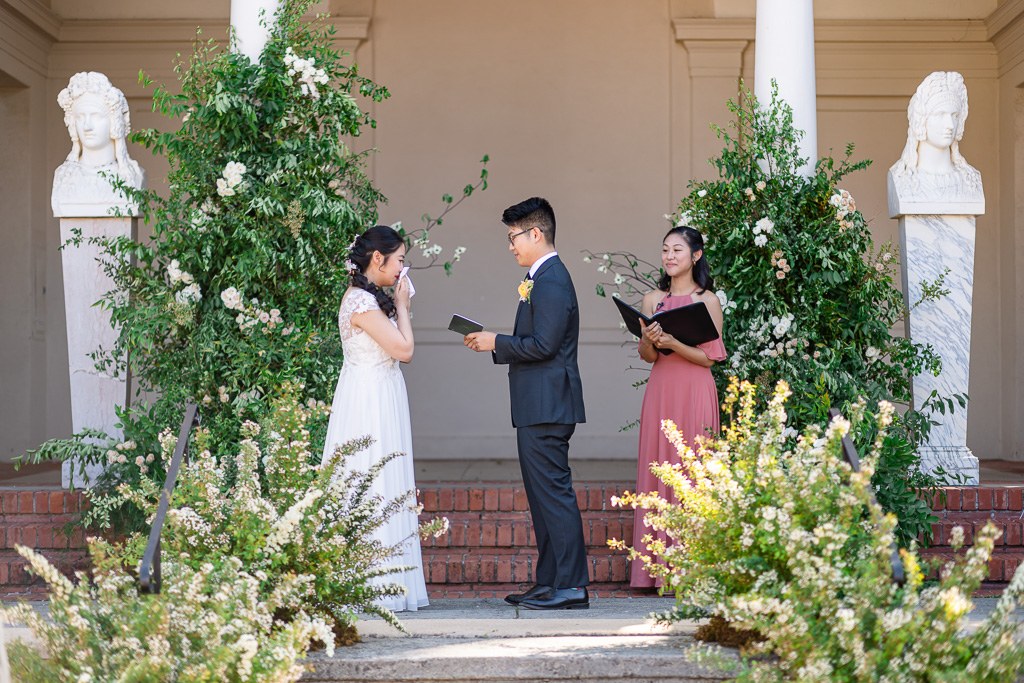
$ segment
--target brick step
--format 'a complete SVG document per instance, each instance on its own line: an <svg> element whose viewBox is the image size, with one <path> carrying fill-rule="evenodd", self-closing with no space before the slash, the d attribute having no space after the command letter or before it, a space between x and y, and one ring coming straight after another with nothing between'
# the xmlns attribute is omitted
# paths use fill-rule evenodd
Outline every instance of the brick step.
<svg viewBox="0 0 1024 683"><path fill-rule="evenodd" d="M480 586L495 585L527 584L533 581L537 555L535 551L524 550L501 553L451 552L441 549L423 549L423 564L426 582L432 586L464 584ZM613 585L617 589L628 588L629 561L625 554L608 552L600 554L589 553L588 558L588 570L591 581L597 584Z"/></svg>
<svg viewBox="0 0 1024 683"><path fill-rule="evenodd" d="M931 502L932 509L937 513L944 512L1009 511L1024 512L1024 488L1007 486L979 486L977 487L945 487L936 492Z"/></svg>
<svg viewBox="0 0 1024 683"><path fill-rule="evenodd" d="M422 541L423 548L499 548L536 547L536 541L529 515L525 512L475 512L423 513L420 519L424 521L443 514L449 519L450 525L447 533L437 538L429 538ZM634 520L633 510L614 509L603 511L588 511L581 513L585 541L589 549L606 548L609 539L632 539Z"/></svg>
<svg viewBox="0 0 1024 683"><path fill-rule="evenodd" d="M529 507L525 490L520 482L465 483L441 482L419 483L420 500L425 512L443 514L460 512L493 511L528 511ZM635 489L635 482L598 483L592 482L575 482L574 487L581 512L593 511L618 510L610 502L610 497L621 495L623 491Z"/></svg>
<svg viewBox="0 0 1024 683"><path fill-rule="evenodd" d="M427 584L429 598L503 598L510 593L521 592L531 585L519 583L499 584L464 584ZM632 588L620 582L618 583L592 583L587 587L591 598L630 597L637 598L659 597L657 589Z"/></svg>
<svg viewBox="0 0 1024 683"><path fill-rule="evenodd" d="M0 591L10 587L44 584L43 580L27 570L28 562L16 552L12 550L1 550L0 555ZM39 553L47 559L63 573L70 576L76 571L88 569L89 563L87 551L81 550L40 550Z"/></svg>

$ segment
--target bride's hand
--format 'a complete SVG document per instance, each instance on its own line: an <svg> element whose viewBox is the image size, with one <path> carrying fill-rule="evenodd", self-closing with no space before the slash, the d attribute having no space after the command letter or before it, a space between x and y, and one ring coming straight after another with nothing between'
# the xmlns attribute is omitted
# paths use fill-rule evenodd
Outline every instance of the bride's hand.
<svg viewBox="0 0 1024 683"><path fill-rule="evenodd" d="M410 296L409 281L407 277L400 279L395 288L395 299L396 305L409 311L411 298Z"/></svg>

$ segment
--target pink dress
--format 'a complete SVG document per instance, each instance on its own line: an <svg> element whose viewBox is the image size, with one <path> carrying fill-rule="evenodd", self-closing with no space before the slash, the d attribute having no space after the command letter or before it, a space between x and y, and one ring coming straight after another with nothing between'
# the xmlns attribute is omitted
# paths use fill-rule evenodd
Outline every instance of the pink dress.
<svg viewBox="0 0 1024 683"><path fill-rule="evenodd" d="M680 430L689 445L693 445L696 436L715 433L719 430L719 405L716 385L710 369L691 362L676 353L665 355L659 354L653 365L645 392L641 414L636 492L657 492L661 497L674 502L675 498L671 490L649 470L653 462L681 463L678 453L661 431L662 419L671 419ZM646 544L640 539L648 533L670 545L666 532L644 527L643 520L646 510L638 508L635 512L633 546L646 554ZM648 574L640 560L631 561L630 586L635 587L654 587L662 584ZM711 360L720 361L726 358L726 351L721 338L699 346ZM656 311L669 310L690 304L693 300L691 295L666 295Z"/></svg>

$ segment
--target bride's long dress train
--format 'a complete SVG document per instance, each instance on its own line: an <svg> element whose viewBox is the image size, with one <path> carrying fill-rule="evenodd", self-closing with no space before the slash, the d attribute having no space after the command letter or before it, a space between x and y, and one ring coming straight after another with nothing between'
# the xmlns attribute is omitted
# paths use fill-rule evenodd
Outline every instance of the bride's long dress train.
<svg viewBox="0 0 1024 683"><path fill-rule="evenodd" d="M352 288L344 298L339 313L339 327L343 344L344 362L334 396L325 444L325 457L338 445L369 434L374 440L372 446L347 458L347 469L365 471L387 454L401 451L404 455L391 460L373 482L370 494L382 496L385 502L415 488L412 440L407 390L398 361L391 356L365 332L351 324L352 315L380 308L375 297L364 289ZM371 580L377 585L396 583L407 586L407 595L381 597L376 603L395 611L416 610L429 604L422 566L420 543L417 533L418 516L414 510L404 507L374 533L374 538L389 546L402 543L402 553L389 561L389 566L414 566L413 570L389 574Z"/></svg>

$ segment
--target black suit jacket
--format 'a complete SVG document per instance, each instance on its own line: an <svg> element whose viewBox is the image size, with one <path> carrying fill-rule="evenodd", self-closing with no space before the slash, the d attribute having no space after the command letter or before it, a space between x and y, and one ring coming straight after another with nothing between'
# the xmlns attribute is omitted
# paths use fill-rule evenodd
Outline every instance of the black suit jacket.
<svg viewBox="0 0 1024 683"><path fill-rule="evenodd" d="M493 357L495 364L508 364L512 420L514 428L542 424L573 424L586 422L581 381L578 365L579 312L576 294L569 273L558 257L554 256L541 265L533 278L534 284L528 302L520 302L512 335L497 335Z"/></svg>

